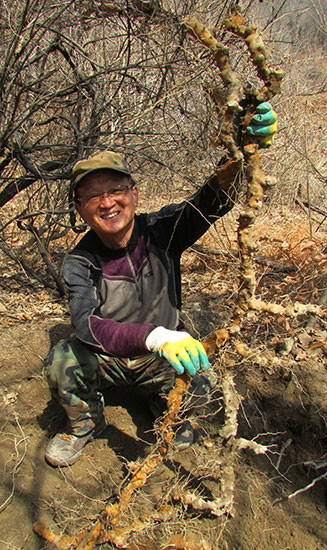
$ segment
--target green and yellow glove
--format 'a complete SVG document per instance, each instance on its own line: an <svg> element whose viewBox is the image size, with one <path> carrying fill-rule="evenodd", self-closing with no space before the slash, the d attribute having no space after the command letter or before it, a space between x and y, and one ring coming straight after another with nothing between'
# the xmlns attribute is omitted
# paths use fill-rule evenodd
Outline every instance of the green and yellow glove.
<svg viewBox="0 0 327 550"><path fill-rule="evenodd" d="M272 144L272 140L277 130L277 115L272 109L271 104L265 102L258 105L256 109L256 114L252 117L250 125L247 127L247 131L252 135L258 138L259 145L262 147L268 147Z"/></svg>
<svg viewBox="0 0 327 550"><path fill-rule="evenodd" d="M201 343L193 338L186 332L182 332L170 330L160 326L157 327L147 336L146 343L147 348L158 356L165 358L176 371L177 373L181 374L184 372L193 377L200 368L207 370L210 366L207 355Z"/></svg>

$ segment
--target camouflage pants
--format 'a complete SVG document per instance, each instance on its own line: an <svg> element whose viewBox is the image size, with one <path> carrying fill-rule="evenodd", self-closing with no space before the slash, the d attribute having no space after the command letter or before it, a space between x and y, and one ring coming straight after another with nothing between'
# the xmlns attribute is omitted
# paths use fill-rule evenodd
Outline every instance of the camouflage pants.
<svg viewBox="0 0 327 550"><path fill-rule="evenodd" d="M102 417L104 406L104 399L102 390L110 386L135 386L149 394L168 393L174 382L176 373L165 360L157 358L151 353L133 359L113 357L93 353L77 339L72 339L59 342L50 352L45 363L48 385L66 412L72 431L76 435L84 435L93 429Z"/></svg>

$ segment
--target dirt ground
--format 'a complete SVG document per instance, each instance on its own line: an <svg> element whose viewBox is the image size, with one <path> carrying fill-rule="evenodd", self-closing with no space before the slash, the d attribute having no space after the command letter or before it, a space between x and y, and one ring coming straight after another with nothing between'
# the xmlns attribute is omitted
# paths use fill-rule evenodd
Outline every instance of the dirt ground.
<svg viewBox="0 0 327 550"><path fill-rule="evenodd" d="M326 494L327 448L326 422L327 418L326 382L327 330L325 321L321 318L310 331L306 330L307 316L290 318L259 313L249 318L236 342L227 342L224 348L211 358L212 377L217 383L210 403L192 414L197 440L191 448L178 452L172 449L148 479L144 487L134 493L121 524L130 532L121 546L135 549L240 550L327 550ZM52 346L71 332L66 306L54 294L34 285L22 284L20 294L17 289L17 274L14 270L6 275L7 300L0 301L1 444L0 451L1 484L0 493L0 548L14 550L39 550L53 547L33 531L34 521L40 521L57 535L73 534L90 529L107 504L119 501L119 494L128 481L133 462L142 463L154 444L153 418L143 399L131 392L108 392L105 411L108 427L102 436L88 444L82 457L70 468L54 469L44 462L44 453L49 437L64 426L64 417L50 397L43 371L43 360ZM187 252L183 269L184 311L189 330L199 337L224 324L231 310L238 283L230 283L236 272L232 261L210 256L204 248ZM258 292L265 300L277 294L279 302L300 300L303 304L320 297L312 289L326 288L325 271L318 268L307 277L305 259L301 258L301 273L286 273L259 265ZM228 451L228 444L222 445L221 431L226 404L221 392L222 382L227 375L232 375L238 396L237 436L269 447L265 454L256 454L250 448ZM187 491L211 501L230 494L222 483L228 471L234 505L220 517L184 504L177 497ZM240 342L252 351L250 355L243 354ZM117 548L112 543L106 542L100 548ZM138 527L132 527L132 520L139 520Z"/></svg>

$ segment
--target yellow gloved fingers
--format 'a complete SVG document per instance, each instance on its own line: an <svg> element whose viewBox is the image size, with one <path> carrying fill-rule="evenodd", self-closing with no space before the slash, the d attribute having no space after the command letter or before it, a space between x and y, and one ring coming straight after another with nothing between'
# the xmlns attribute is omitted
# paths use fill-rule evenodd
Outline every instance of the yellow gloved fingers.
<svg viewBox="0 0 327 550"><path fill-rule="evenodd" d="M173 366L178 373L183 373L184 371L188 374L192 376L201 368L205 369L209 368L209 362L205 351L201 343L189 336L175 342L167 342L160 348L159 352L160 356L165 357L169 363Z"/></svg>

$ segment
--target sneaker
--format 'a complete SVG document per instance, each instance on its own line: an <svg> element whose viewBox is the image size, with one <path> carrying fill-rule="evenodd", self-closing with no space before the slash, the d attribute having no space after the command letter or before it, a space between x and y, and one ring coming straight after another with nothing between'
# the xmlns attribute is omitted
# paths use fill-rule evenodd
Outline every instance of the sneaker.
<svg viewBox="0 0 327 550"><path fill-rule="evenodd" d="M104 417L103 417L100 423L92 430L84 436L76 436L72 434L61 433L54 436L49 443L46 450L45 458L48 463L53 466L60 466L64 467L73 464L79 457L82 453L83 449L87 443L102 433L106 428L106 423Z"/></svg>
<svg viewBox="0 0 327 550"><path fill-rule="evenodd" d="M175 428L175 437L173 443L178 450L182 450L187 448L193 443L194 439L194 432L190 421L186 420L179 424Z"/></svg>

